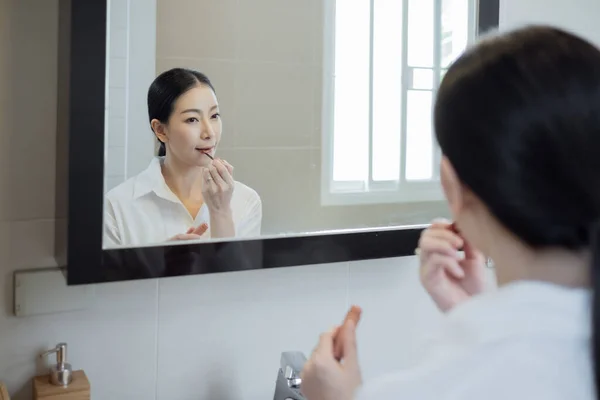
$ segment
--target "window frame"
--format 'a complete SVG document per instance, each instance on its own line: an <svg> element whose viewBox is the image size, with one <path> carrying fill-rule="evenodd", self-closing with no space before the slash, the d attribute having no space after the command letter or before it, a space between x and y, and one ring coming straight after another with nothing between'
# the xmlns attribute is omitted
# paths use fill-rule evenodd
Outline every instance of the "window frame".
<svg viewBox="0 0 600 400"><path fill-rule="evenodd" d="M444 68L441 64L443 40L442 35L442 18L441 14L442 0L434 0L434 15L438 15L434 23L434 37L441 38L434 52L434 67L409 66L407 58L408 4L410 0L401 0L403 4L402 22L403 36L402 62L404 71L402 78L401 110L400 167L400 181L372 181L372 144L373 140L372 123L373 110L370 111L369 154L369 182L357 181L341 182L333 180L335 80L335 5L337 0L323 0L324 8L324 27L322 91L322 113L321 128L322 132L321 155L321 205L326 206L335 206L422 202L443 201L444 198L439 180L439 167L441 153L434 138L434 148L432 156L433 170L433 179L418 181L409 181L405 180L406 153L407 95L410 90L422 90L431 92L434 100L436 95ZM482 12L489 12L488 8L498 7L498 0L469 0L469 31L468 46L473 44L482 28ZM411 69L433 69L433 89L412 89L412 80ZM371 12L371 36L370 40L371 56L370 88L373 84L373 12ZM372 11L375 0L370 0Z"/></svg>

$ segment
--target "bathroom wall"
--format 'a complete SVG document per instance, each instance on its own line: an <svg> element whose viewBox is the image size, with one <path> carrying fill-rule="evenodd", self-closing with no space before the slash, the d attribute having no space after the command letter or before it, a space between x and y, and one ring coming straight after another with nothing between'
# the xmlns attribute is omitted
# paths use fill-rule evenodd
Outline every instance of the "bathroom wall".
<svg viewBox="0 0 600 400"><path fill-rule="evenodd" d="M107 77L105 109L106 120L105 155L105 191L108 191L120 183L144 170L149 162L147 155L152 154L155 142L148 123L146 107L146 92L155 75L156 51L156 0L107 0Z"/></svg>
<svg viewBox="0 0 600 400"><path fill-rule="evenodd" d="M0 380L6 381L15 400L31 399L30 378L38 369L36 354L62 340L70 344L69 356L74 368L84 368L91 379L94 400L204 400L271 399L280 351L288 349L311 350L320 332L340 320L349 303L359 303L366 309L359 333L360 354L365 378L408 364L418 350L415 344L434 329L439 316L418 284L415 258L384 260L168 279L97 285L95 305L86 311L19 319L12 317L12 272L17 269L53 266L54 209L56 117L58 0L0 0L0 224ZM503 25L531 17L536 21L557 21L563 15L570 15L569 26L589 27L587 33L600 41L600 29L593 29L600 5L588 0L574 0L563 6L562 0L544 1L504 0L503 5Z"/></svg>

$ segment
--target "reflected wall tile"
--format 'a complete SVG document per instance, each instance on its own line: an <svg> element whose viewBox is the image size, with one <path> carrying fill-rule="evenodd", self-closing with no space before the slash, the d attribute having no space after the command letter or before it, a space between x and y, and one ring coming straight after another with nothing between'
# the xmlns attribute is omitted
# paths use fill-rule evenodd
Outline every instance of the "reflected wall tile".
<svg viewBox="0 0 600 400"><path fill-rule="evenodd" d="M419 283L418 262L417 257L404 257L400 258L350 262L349 297L351 303L363 307L363 315L358 332L359 355L361 360L363 378L368 379L412 364L421 351L421 341L439 322L442 315Z"/></svg>
<svg viewBox="0 0 600 400"><path fill-rule="evenodd" d="M299 350L309 355L318 339L318 335L340 319L346 309L348 265L342 264L309 266L176 278L161 280L159 292L158 400L217 399L223 400L272 398L281 352L288 350Z"/></svg>
<svg viewBox="0 0 600 400"><path fill-rule="evenodd" d="M127 96L125 88L115 87L111 87L108 92L108 96L109 118L122 118L126 117L126 108Z"/></svg>
<svg viewBox="0 0 600 400"><path fill-rule="evenodd" d="M235 44L236 26L233 22L236 12L237 0L157 0L157 58L172 57L232 59L236 58L235 51Z"/></svg>
<svg viewBox="0 0 600 400"><path fill-rule="evenodd" d="M263 217L262 230L264 234L277 234L287 232L303 232L315 226L314 215L311 211L311 205L308 199L312 198L310 180L310 150L294 149L235 149L230 151L223 152L223 157L235 167L235 179L253 188L260 195L263 205Z"/></svg>
<svg viewBox="0 0 600 400"><path fill-rule="evenodd" d="M314 104L315 68L284 65L266 64L238 63L236 70L236 119L240 122L236 131L235 144L238 147L306 147L310 146L314 117Z"/></svg>
<svg viewBox="0 0 600 400"><path fill-rule="evenodd" d="M313 94L314 98L314 105L313 114L314 112L313 126L311 138L311 147L320 148L323 146L323 136L325 135L333 137L332 124L324 127L324 122L330 124L330 122L323 119L325 116L329 116L332 122L333 120L333 115L327 115L326 113L333 114L333 105L327 105L328 109L324 110L325 103L324 102L324 71L322 68L315 69L313 78L315 82Z"/></svg>
<svg viewBox="0 0 600 400"><path fill-rule="evenodd" d="M109 147L121 147L125 146L126 142L126 119L123 117L113 117L109 118L108 125L107 139Z"/></svg>
<svg viewBox="0 0 600 400"><path fill-rule="evenodd" d="M285 1L277 0L240 0L235 21L239 25L238 44L238 53L240 60L266 62L302 64L306 65L314 62L316 49L317 32L322 30L322 20L316 10L320 0Z"/></svg>
<svg viewBox="0 0 600 400"><path fill-rule="evenodd" d="M128 22L128 0L108 0L109 5L110 9L110 28L127 28Z"/></svg>
<svg viewBox="0 0 600 400"><path fill-rule="evenodd" d="M105 189L105 194L109 192L109 191L125 181L125 176L123 175L121 176L117 176L105 177L105 186L104 191Z"/></svg>
<svg viewBox="0 0 600 400"><path fill-rule="evenodd" d="M116 147L109 147L105 159L105 173L104 171L106 177L115 176L124 176L125 172L125 147Z"/></svg>
<svg viewBox="0 0 600 400"><path fill-rule="evenodd" d="M211 59L191 58L181 58L174 57L170 58L157 58L157 75L172 68L178 67L194 69L207 75L214 87L216 92L223 124L223 132L219 148L229 148L233 146L237 123L235 116L235 63L232 61L223 61Z"/></svg>
<svg viewBox="0 0 600 400"><path fill-rule="evenodd" d="M127 58L128 52L128 33L127 28L119 28L115 27L109 31L109 56L112 58Z"/></svg>
<svg viewBox="0 0 600 400"><path fill-rule="evenodd" d="M109 59L109 71L108 82L110 87L125 88L127 83L127 59L123 58L113 58L115 57Z"/></svg>
<svg viewBox="0 0 600 400"><path fill-rule="evenodd" d="M315 0L314 9L314 16L312 17L314 21L319 21L317 25L313 28L314 35L314 42L313 61L316 66L322 66L324 55L324 45L326 38L330 33L325 31L326 28L333 29L335 25L326 23L325 18L326 18L325 11L328 1L319 0Z"/></svg>

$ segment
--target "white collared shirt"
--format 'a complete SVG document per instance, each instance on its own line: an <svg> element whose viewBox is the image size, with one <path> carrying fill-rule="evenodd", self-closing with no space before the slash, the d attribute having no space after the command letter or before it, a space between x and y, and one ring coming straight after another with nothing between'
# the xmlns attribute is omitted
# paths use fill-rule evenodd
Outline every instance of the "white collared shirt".
<svg viewBox="0 0 600 400"><path fill-rule="evenodd" d="M473 298L449 313L436 333L437 339L428 349L426 357L415 367L366 382L359 392L355 400L572 400L595 400L590 349L591 330L590 293L587 289L570 289L538 282L521 282L508 285L496 291Z"/></svg>
<svg viewBox="0 0 600 400"><path fill-rule="evenodd" d="M167 185L161 171L161 158L155 157L146 170L109 191L105 198L104 235L104 247L125 246L136 246L162 243L179 234L184 234L191 227L196 227L205 222L209 225L209 229L202 235L201 240L210 238L210 217L208 207L203 204L194 220L183 204ZM261 232L262 208L261 200L257 192L236 180L231 202L236 237L259 237Z"/></svg>

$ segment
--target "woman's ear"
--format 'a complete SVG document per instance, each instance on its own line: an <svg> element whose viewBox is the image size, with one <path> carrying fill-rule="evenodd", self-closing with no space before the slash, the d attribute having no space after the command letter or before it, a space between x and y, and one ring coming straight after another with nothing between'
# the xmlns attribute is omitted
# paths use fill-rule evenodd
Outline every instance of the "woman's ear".
<svg viewBox="0 0 600 400"><path fill-rule="evenodd" d="M157 138L157 139L163 143L167 143L168 139L165 126L163 123L156 119L152 119L150 123L151 127Z"/></svg>
<svg viewBox="0 0 600 400"><path fill-rule="evenodd" d="M442 186L444 193L449 205L453 220L457 220L465 205L464 192L463 186L458 177L455 170L450 161L447 157L443 156L441 162L441 169L440 173Z"/></svg>

